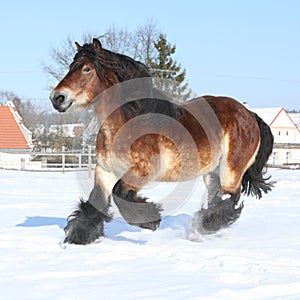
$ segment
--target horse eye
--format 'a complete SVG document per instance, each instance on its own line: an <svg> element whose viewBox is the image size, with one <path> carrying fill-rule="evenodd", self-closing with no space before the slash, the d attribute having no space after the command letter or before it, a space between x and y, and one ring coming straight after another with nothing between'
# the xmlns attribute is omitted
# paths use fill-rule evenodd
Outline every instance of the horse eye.
<svg viewBox="0 0 300 300"><path fill-rule="evenodd" d="M84 66L83 72L88 72L92 69L91 68L86 66L85 68Z"/></svg>

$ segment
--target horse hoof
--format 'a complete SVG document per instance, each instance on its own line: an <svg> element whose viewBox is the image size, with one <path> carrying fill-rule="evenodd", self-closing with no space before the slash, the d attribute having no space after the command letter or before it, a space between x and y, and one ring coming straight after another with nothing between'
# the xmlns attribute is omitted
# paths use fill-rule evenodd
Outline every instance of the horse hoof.
<svg viewBox="0 0 300 300"><path fill-rule="evenodd" d="M64 243L85 245L92 243L100 237L104 235L103 230L103 222L91 222L95 220L86 218L82 211L77 211L73 217L69 218L67 226L64 229L66 236Z"/></svg>
<svg viewBox="0 0 300 300"><path fill-rule="evenodd" d="M90 244L94 242L104 234L101 234L101 228L98 228L93 226L89 226L83 225L86 227L78 226L74 226L74 224L70 225L68 223L67 229L65 229L66 233L66 237L64 241L64 243L81 245L85 245Z"/></svg>
<svg viewBox="0 0 300 300"><path fill-rule="evenodd" d="M202 234L211 234L216 232L221 229L225 228L233 224L240 216L241 212L243 208L243 204L237 207L234 202L230 197L229 199L223 200L210 207L207 209L203 209L197 212L194 217L192 223L192 228L201 233Z"/></svg>
<svg viewBox="0 0 300 300"><path fill-rule="evenodd" d="M75 244L83 245L90 244L94 242L103 235L103 226L102 224L98 224L95 226L84 224L75 219L72 219L68 224L66 228L65 227L66 236L64 240L64 243Z"/></svg>

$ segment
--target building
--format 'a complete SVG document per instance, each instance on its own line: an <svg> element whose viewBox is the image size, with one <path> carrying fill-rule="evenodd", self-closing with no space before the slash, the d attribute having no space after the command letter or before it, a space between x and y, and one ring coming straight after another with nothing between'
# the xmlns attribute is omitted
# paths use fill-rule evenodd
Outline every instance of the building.
<svg viewBox="0 0 300 300"><path fill-rule="evenodd" d="M269 160L269 164L276 165L300 165L300 131L293 118L286 112L284 108L280 107L272 108L250 109L259 115L270 127L274 137L274 145L273 152Z"/></svg>
<svg viewBox="0 0 300 300"><path fill-rule="evenodd" d="M25 165L31 164L31 152L33 147L32 140L32 135L30 131L24 125L21 117L18 113L13 103L10 101L3 106L0 106L0 168L19 169L25 168Z"/></svg>
<svg viewBox="0 0 300 300"><path fill-rule="evenodd" d="M63 135L67 137L78 138L79 138L82 136L85 129L85 125L82 123L77 123L75 124L67 124L55 125L51 125L49 128L49 132L53 134L57 134L62 131Z"/></svg>
<svg viewBox="0 0 300 300"><path fill-rule="evenodd" d="M292 119L293 121L300 130L300 113L289 113L289 115Z"/></svg>

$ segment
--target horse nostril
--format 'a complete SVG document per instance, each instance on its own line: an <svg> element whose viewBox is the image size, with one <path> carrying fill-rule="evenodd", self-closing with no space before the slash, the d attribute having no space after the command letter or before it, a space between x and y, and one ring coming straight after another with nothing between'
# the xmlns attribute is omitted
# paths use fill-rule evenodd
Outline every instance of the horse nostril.
<svg viewBox="0 0 300 300"><path fill-rule="evenodd" d="M61 94L59 94L54 97L54 101L58 104L62 104L65 100L65 96Z"/></svg>

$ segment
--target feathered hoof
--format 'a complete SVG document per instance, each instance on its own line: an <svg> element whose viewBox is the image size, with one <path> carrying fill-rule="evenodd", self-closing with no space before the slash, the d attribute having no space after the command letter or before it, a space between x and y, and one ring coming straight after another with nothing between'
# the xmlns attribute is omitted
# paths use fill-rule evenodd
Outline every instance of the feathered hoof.
<svg viewBox="0 0 300 300"><path fill-rule="evenodd" d="M151 202L146 202L142 204L144 208L142 212L142 222L140 221L137 223L135 225L145 229L149 229L153 231L154 231L160 226L161 218L161 213L160 213L162 210L161 205ZM139 205L141 204L136 204Z"/></svg>
<svg viewBox="0 0 300 300"><path fill-rule="evenodd" d="M124 199L114 196L114 200L121 214L125 220L131 225L136 226L154 231L159 227L161 219L161 213L162 209L160 204L158 204L151 202L147 202L141 198L145 202L139 201L141 202L131 202L127 200L122 200Z"/></svg>
<svg viewBox="0 0 300 300"><path fill-rule="evenodd" d="M207 209L203 209L197 212L194 217L192 221L192 228L193 230L202 234L213 234L219 230L227 227L234 223L240 216L242 210L244 206L242 204L238 207L236 207L235 202L233 198L231 198L224 200L220 201L213 206L212 206Z"/></svg>
<svg viewBox="0 0 300 300"><path fill-rule="evenodd" d="M66 236L64 240L64 243L75 244L84 245L89 244L94 242L103 235L103 224L99 224L95 225L87 224L75 218L75 219L70 220L64 230L65 230Z"/></svg>
<svg viewBox="0 0 300 300"><path fill-rule="evenodd" d="M65 243L75 244L79 244L83 245L93 243L95 240L104 235L103 224L104 221L110 222L112 216L107 213L105 214L97 210L89 201L85 202L81 200L79 204L78 209L73 212L68 219L68 224L64 229L66 234Z"/></svg>

